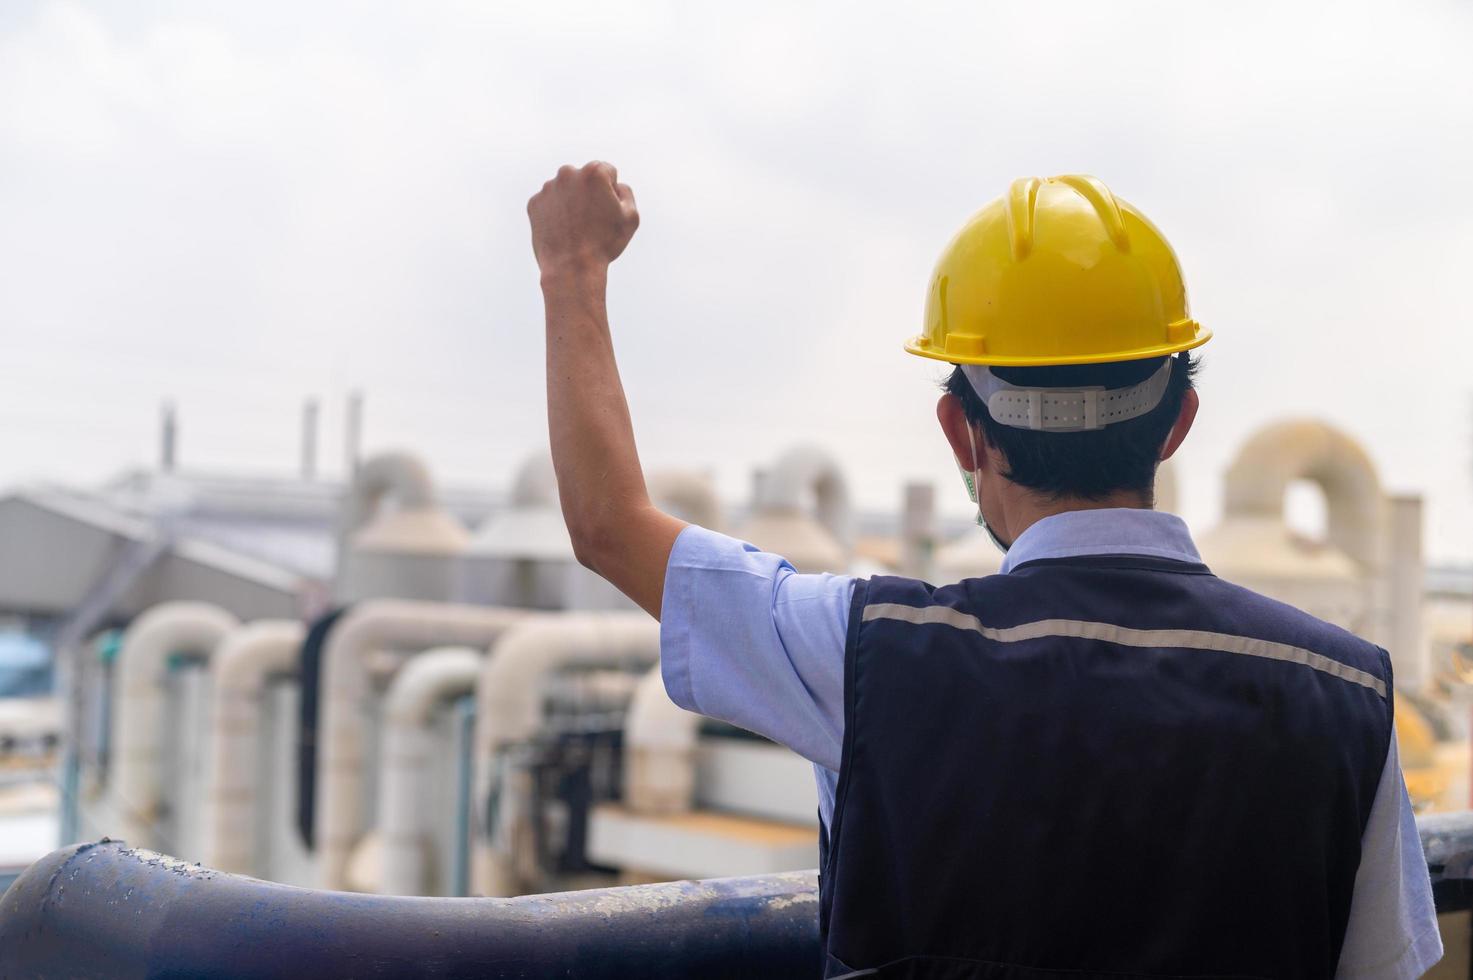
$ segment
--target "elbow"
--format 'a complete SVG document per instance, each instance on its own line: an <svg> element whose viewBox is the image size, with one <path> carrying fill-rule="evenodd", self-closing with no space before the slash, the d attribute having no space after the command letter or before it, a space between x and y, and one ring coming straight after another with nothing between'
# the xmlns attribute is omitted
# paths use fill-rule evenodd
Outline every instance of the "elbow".
<svg viewBox="0 0 1473 980"><path fill-rule="evenodd" d="M580 564L605 578L620 567L648 524L645 518L653 509L647 502L633 503L617 499L601 500L590 508L572 508L565 506L563 511L575 558Z"/></svg>
<svg viewBox="0 0 1473 980"><path fill-rule="evenodd" d="M608 530L595 522L577 521L567 518L567 525L575 559L584 567L598 574L603 574L601 570L602 562L601 557L606 551L609 535Z"/></svg>

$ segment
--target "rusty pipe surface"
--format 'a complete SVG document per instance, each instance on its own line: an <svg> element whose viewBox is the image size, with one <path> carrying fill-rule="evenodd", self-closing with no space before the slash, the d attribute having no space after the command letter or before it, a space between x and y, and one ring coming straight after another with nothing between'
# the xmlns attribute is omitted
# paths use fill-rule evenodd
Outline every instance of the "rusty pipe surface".
<svg viewBox="0 0 1473 980"><path fill-rule="evenodd" d="M219 872L105 839L57 850L29 867L0 900L0 976L107 978L204 976L230 978L375 976L644 978L659 976L806 978L819 975L818 900L814 872L614 888L507 899L409 898L302 889Z"/></svg>

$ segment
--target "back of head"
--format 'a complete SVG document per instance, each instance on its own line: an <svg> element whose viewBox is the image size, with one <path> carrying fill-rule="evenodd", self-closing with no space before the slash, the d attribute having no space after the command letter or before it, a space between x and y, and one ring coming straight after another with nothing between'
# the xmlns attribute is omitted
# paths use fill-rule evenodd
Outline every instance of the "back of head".
<svg viewBox="0 0 1473 980"><path fill-rule="evenodd" d="M1141 493L1149 504L1162 446L1176 421L1187 391L1192 389L1199 361L1184 351L1172 357L1167 387L1158 404L1143 415L1090 431L1039 431L998 423L960 365L946 378L945 389L960 400L969 422L982 427L988 441L1006 457L1008 480L1047 496L1099 500L1119 492ZM1099 388L1107 391L1124 389L1144 382L1162 367L1165 357L1100 364L1028 368L994 368L991 372L1002 380L1021 389L1055 390Z"/></svg>

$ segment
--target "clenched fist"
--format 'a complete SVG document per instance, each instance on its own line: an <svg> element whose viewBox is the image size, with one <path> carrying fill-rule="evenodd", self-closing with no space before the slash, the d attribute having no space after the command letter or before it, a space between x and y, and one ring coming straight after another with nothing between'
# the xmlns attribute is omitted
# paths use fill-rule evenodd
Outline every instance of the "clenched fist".
<svg viewBox="0 0 1473 980"><path fill-rule="evenodd" d="M617 170L608 163L593 161L580 168L565 165L528 203L534 253L543 277L561 273L604 269L623 252L638 226L639 218L632 192L628 186L617 182Z"/></svg>

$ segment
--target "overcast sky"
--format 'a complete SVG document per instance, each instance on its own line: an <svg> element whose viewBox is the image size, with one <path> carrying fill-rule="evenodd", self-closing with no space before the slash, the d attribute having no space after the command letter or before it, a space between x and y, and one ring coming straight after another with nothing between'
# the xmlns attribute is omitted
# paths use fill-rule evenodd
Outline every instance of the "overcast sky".
<svg viewBox="0 0 1473 980"><path fill-rule="evenodd" d="M1194 316L1212 327L1198 426L1180 457L1184 515L1201 531L1217 521L1222 473L1249 432L1281 416L1319 416L1363 440L1389 489L1427 495L1429 554L1440 560L1473 561L1473 56L1473 5L1316 3L776 4L156 2L89 4L3 0L0 28L0 486L41 478L88 484L156 457L158 403L178 401L186 467L287 473L295 466L300 400L318 395L333 469L346 391L367 392L367 448L414 447L446 483L505 485L519 459L545 442L540 299L526 231L525 200L562 163L608 158L637 192L644 224L612 276L614 334L646 464L711 467L729 499L745 498L750 470L794 442L820 442L840 458L865 506L897 506L904 479L935 479L951 512L967 505L933 416L937 367L901 353L900 340L918 328L928 271L951 232L1017 175L1094 172L1166 230L1184 263Z"/></svg>

